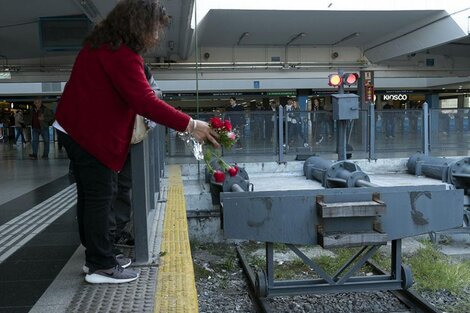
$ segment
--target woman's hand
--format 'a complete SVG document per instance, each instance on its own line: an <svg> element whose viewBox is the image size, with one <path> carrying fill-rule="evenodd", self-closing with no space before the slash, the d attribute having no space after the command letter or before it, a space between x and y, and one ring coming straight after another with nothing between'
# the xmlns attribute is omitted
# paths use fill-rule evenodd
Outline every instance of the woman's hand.
<svg viewBox="0 0 470 313"><path fill-rule="evenodd" d="M200 120L194 120L194 126L192 130L191 131L192 136L198 141L202 143L202 142L207 141L206 140L210 142L216 147L220 147L220 145L217 140L219 136L214 130L210 128L208 123L204 121Z"/></svg>

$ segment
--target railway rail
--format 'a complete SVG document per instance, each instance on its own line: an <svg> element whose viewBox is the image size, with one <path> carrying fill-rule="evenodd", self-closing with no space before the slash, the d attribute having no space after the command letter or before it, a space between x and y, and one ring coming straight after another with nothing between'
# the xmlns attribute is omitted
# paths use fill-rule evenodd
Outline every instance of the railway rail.
<svg viewBox="0 0 470 313"><path fill-rule="evenodd" d="M267 299L267 298L260 297L257 291L258 288L256 280L256 276L253 270L249 264L246 256L241 248L237 246L236 249L237 254L244 273L248 281L248 286L250 297L252 300L255 308L258 313L271 313L276 312L272 307ZM404 313L408 312L421 313L440 313L444 312L435 307L414 291L407 289L403 289L399 290L392 290L388 292L392 294L403 304L407 307L408 311L395 311ZM366 263L372 270L374 274L383 275L390 275L385 271L372 261L367 261Z"/></svg>

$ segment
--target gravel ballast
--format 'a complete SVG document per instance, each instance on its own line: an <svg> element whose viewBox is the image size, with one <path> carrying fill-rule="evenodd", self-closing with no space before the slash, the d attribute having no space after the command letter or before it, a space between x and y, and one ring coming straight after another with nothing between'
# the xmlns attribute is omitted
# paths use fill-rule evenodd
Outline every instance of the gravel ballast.
<svg viewBox="0 0 470 313"><path fill-rule="evenodd" d="M249 296L248 284L237 258L234 245L230 244L197 244L192 246L196 277L196 285L198 293L199 313L242 312L250 313L256 311ZM384 291L362 292L327 294L290 296L270 298L268 302L273 312L291 313L314 312L336 312L340 313L369 312L408 312L407 308L396 298L391 293ZM430 298L437 301L447 302L453 300L450 296L435 294L431 294ZM306 274L300 272L301 276Z"/></svg>

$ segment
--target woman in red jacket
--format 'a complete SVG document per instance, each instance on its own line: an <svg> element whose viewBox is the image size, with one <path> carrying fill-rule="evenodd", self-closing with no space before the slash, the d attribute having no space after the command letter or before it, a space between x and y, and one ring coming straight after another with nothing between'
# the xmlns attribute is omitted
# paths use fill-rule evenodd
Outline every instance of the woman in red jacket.
<svg viewBox="0 0 470 313"><path fill-rule="evenodd" d="M200 141L207 140L218 146L216 133L211 130L206 122L192 119L186 114L174 108L155 96L145 77L142 54L157 43L163 29L168 23L168 17L158 0L121 0L109 14L92 32L86 39L83 47L76 58L70 78L66 85L56 112L55 127L72 163L77 186L77 217L81 241L86 249L86 261L84 269L87 273L85 280L90 283L121 283L133 281L138 278L138 274L131 270L122 268L130 265L130 260L126 258L119 260L112 253L112 243L108 235L110 213L117 172L122 168L128 152L136 113L178 131L187 131Z"/></svg>

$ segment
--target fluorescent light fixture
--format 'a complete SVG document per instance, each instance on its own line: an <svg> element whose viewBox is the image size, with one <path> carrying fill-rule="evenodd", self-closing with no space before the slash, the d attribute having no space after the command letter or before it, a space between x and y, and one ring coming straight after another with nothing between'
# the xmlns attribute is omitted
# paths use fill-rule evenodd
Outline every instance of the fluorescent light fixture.
<svg viewBox="0 0 470 313"><path fill-rule="evenodd" d="M334 43L333 44L333 45L337 45L338 44L346 41L359 36L360 34L358 32L354 32L356 33L353 33L345 37Z"/></svg>
<svg viewBox="0 0 470 313"><path fill-rule="evenodd" d="M90 21L95 22L99 19L101 20L102 18L100 14L92 0L75 0L75 2L81 9L83 13L87 16Z"/></svg>
<svg viewBox="0 0 470 313"><path fill-rule="evenodd" d="M297 40L305 36L306 34L302 32L300 33L299 33L292 37L286 44L286 46L287 46L296 40Z"/></svg>
<svg viewBox="0 0 470 313"><path fill-rule="evenodd" d="M242 33L237 42L237 45L240 45L241 41L245 38L249 36L250 34L249 32L246 32Z"/></svg>

